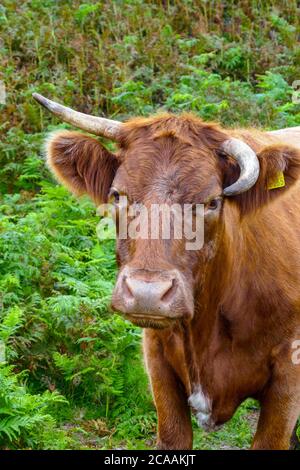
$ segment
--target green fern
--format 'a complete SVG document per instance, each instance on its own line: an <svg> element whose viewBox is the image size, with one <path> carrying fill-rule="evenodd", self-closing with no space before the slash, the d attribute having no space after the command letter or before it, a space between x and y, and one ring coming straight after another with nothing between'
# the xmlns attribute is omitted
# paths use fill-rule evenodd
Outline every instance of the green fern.
<svg viewBox="0 0 300 470"><path fill-rule="evenodd" d="M55 420L52 415L48 413L48 409L55 404L62 403L66 403L66 399L56 392L51 393L47 391L42 394L29 394L24 383L25 373L19 374L13 372L13 366L0 366L0 447L13 442L16 446L21 435L24 443L27 439L31 442L35 441L39 446L39 432L43 429L47 429L48 426L52 428L55 427Z"/></svg>

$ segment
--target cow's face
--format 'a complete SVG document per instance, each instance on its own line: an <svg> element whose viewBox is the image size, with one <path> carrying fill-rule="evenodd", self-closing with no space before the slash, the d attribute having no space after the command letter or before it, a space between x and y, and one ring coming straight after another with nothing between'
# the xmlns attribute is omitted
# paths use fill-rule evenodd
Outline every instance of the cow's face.
<svg viewBox="0 0 300 470"><path fill-rule="evenodd" d="M124 219L128 229L125 237L117 231L117 257L119 272L112 299L112 306L136 324L147 327L164 327L179 319L191 319L194 311L194 281L204 268L204 263L211 254L221 215L223 200L222 195L223 185L221 169L215 149L225 137L212 126L190 130L188 123L178 125L178 119L169 128L156 121L152 126L130 125L124 128L118 155L111 154L96 141L77 133L61 132L50 138L47 151L50 165L56 176L74 192L79 193L88 192L97 203L111 202L116 210L118 229L121 217L124 231ZM136 218L129 210L141 204L149 214L147 234L132 236L129 227ZM158 211L158 233L153 227L153 222L157 222L153 209ZM169 218L160 212L170 207ZM162 226L165 222L170 224L165 233ZM175 223L182 232L175 235Z"/></svg>
<svg viewBox="0 0 300 470"><path fill-rule="evenodd" d="M211 253L212 248L222 210L222 182L216 156L210 149L197 147L188 136L184 138L171 134L157 133L152 137L142 136L120 152L121 164L111 185L109 201L116 206L118 224L126 211L128 229L126 238L117 237L117 258L120 269L112 300L112 304L115 309L122 312L133 322L141 326L164 327L178 319L189 319L193 316L194 306L194 280L203 268L207 255ZM130 235L129 225L136 222L134 215L130 216L128 207L136 204L142 206L146 214L148 225L143 234L134 237ZM187 225L194 230L195 238L191 240ZM171 225L163 234L163 223ZM203 227L204 223L204 245L201 239ZM159 232L152 226L158 223ZM176 235L175 224L180 230ZM140 218L140 225L146 222ZM127 200L128 206L123 207ZM136 213L141 217L141 211Z"/></svg>

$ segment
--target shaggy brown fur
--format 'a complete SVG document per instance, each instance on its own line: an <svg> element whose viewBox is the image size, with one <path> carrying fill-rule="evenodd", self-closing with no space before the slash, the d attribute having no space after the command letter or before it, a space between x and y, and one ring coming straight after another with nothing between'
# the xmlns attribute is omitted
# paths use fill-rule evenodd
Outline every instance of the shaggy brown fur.
<svg viewBox="0 0 300 470"><path fill-rule="evenodd" d="M283 135L278 137L255 130L230 130L206 123L191 115L162 115L151 118L133 119L124 125L119 152L115 155L109 152L97 141L77 133L64 131L52 136L48 144L48 163L59 180L78 195L87 192L96 202L106 201L111 184L121 193L128 194L129 200L145 203L208 203L213 198L222 195L222 189L238 179L239 169L236 163L220 151L222 142L232 136L242 139L257 152L261 169L259 179L253 188L241 195L224 199L220 212L206 223L205 244L201 251L185 251L184 241L119 240L117 248L118 260L121 268L127 265L146 271L178 269L182 274L194 297L194 315L191 321L178 321L163 330L147 328L144 333L144 352L158 414L158 446L165 449L192 448L192 432L188 399L196 386L200 385L212 402L211 418L218 425L230 419L239 404L248 397L255 397L261 402L261 414L253 445L254 449L286 449L300 412L300 365L292 363L293 341L300 338L300 187L298 182L300 173L300 149L287 144ZM284 188L268 190L269 181L280 171L284 173L286 183Z"/></svg>

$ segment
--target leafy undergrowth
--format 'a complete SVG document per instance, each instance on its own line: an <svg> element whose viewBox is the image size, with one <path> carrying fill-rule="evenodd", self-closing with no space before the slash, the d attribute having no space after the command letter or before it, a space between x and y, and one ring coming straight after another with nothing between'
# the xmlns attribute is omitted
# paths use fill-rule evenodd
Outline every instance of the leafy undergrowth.
<svg viewBox="0 0 300 470"><path fill-rule="evenodd" d="M156 417L141 357L141 331L111 312L108 306L116 270L113 241L98 241L96 234L97 218L90 202L85 199L77 200L53 182L44 164L42 145L45 135L58 126L57 121L40 109L30 96L33 91L40 92L79 110L124 119L130 116L168 110L173 112L192 111L207 120L217 120L229 126L251 125L272 128L300 125L300 107L293 82L299 79L300 50L298 40L300 14L296 2L285 1L259 2L254 0L246 2L193 1L155 2L144 0L128 0L120 2L35 0L25 1L6 0L0 4L0 79L6 86L6 104L0 104L0 434L0 448L54 449L83 448L154 448ZM249 446L257 414L256 404L247 400L229 423L217 432L206 434L195 427L195 447L205 449L244 448Z"/></svg>
<svg viewBox="0 0 300 470"><path fill-rule="evenodd" d="M98 242L95 232L97 221L90 203L86 200L76 201L62 188L45 182L42 190L37 196L30 199L27 193L3 196L0 226L0 250L3 255L0 261L1 281L1 302L2 308L0 334L7 362L16 364L16 370L27 370L27 393L32 392L33 405L38 393L48 390L47 395L41 395L47 408L53 408L53 413L60 422L79 416L85 420L102 419L110 434L114 434L113 426L117 427L120 439L130 431L132 435L142 435L155 419L140 355L140 331L107 309L115 275L114 241ZM24 434L20 425L13 436L0 430L0 438L7 439L17 446L22 444L15 438ZM51 436L48 440L48 426L45 420L45 434L36 446L57 446ZM72 440L62 424L58 445L71 445ZM69 404L51 406L57 391L67 397ZM6 411L0 410L1 419L15 413L12 400ZM31 414L26 408L19 415ZM6 365L0 373L7 373ZM34 405L31 412L35 418ZM40 427L36 427L41 437Z"/></svg>
<svg viewBox="0 0 300 470"><path fill-rule="evenodd" d="M102 419L82 419L83 410L78 410L79 416L70 422L62 427L68 438L68 443L71 448L78 449L151 449L155 448L155 428L154 424L155 420L153 413L149 413L148 417L144 416L144 422L146 434L143 436L137 427L136 433L130 434L127 429L123 437L115 428L109 428L106 421ZM196 423L193 419L194 449L203 450L232 450L247 449L250 447L252 438L256 427L259 411L257 406L252 400L248 400L242 404L230 422L221 427L218 431L208 433L198 428Z"/></svg>

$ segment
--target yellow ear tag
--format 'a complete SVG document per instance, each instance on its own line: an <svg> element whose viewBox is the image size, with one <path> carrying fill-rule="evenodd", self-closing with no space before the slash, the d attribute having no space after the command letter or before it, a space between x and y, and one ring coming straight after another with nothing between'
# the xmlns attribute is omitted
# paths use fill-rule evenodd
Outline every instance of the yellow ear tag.
<svg viewBox="0 0 300 470"><path fill-rule="evenodd" d="M285 180L283 172L278 172L274 177L269 179L268 184L268 189L270 190L280 188L285 186Z"/></svg>

